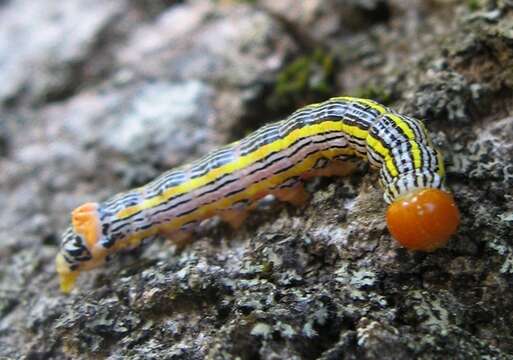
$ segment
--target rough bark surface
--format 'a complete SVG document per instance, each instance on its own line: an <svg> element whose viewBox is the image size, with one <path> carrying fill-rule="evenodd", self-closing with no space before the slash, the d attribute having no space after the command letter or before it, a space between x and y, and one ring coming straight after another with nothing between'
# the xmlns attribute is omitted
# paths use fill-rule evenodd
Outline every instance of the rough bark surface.
<svg viewBox="0 0 513 360"><path fill-rule="evenodd" d="M145 0L0 0L0 358L12 359L121 359L445 359L513 359L513 3L508 0L485 1L417 0L198 1ZM408 114L424 119L438 145L444 149L448 163L448 184L453 190L462 214L461 229L445 248L429 254L407 252L396 244L386 230L382 197L375 174L362 171L349 178L316 180L307 184L314 197L304 209L271 202L262 204L238 232L213 220L200 231L195 242L180 250L165 241L155 241L136 251L119 255L109 265L80 277L78 289L68 296L59 293L54 261L61 232L69 220L69 211L86 200L101 200L115 193L146 182L164 170L193 159L307 103L342 94L373 98Z"/></svg>

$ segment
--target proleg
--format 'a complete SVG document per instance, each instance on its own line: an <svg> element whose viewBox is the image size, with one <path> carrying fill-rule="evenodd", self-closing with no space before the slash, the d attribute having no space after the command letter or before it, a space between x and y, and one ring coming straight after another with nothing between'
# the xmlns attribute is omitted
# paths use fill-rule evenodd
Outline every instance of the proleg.
<svg viewBox="0 0 513 360"><path fill-rule="evenodd" d="M216 215L236 228L240 226L258 200L269 193L280 199L300 207L306 202L308 195L303 187L303 181L314 176L342 176L351 172L353 162L348 160L356 157L369 162L372 168L379 170L385 202L389 204L386 218L390 233L401 244L411 250L432 251L444 245L458 228L459 214L454 199L445 186L445 175L442 156L432 143L422 121L398 113L371 100L347 97L338 97L301 108L282 121L266 125L243 139L219 149L192 163L164 173L146 185L117 195L103 202L86 203L72 212L71 225L64 234L56 262L62 292L70 292L80 272L99 266L112 254L122 249L137 247L142 240L159 234L180 240L188 236L202 220Z"/></svg>

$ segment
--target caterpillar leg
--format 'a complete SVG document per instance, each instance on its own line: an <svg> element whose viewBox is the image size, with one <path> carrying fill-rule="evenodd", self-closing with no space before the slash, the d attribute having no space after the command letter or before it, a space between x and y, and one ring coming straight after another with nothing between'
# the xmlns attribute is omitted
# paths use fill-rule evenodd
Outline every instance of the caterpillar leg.
<svg viewBox="0 0 513 360"><path fill-rule="evenodd" d="M303 207L307 203L310 198L310 194L304 189L304 185L299 180L296 184L289 187L285 187L276 189L271 192L278 200L282 201L287 202L298 207Z"/></svg>
<svg viewBox="0 0 513 360"><path fill-rule="evenodd" d="M319 175L322 176L335 176L344 177L349 175L357 169L358 165L355 161L349 161L333 160L328 165L326 169L326 175Z"/></svg>
<svg viewBox="0 0 513 360"><path fill-rule="evenodd" d="M179 249L183 249L184 247L192 242L193 235L193 231L196 223L191 223L191 224L184 226L180 229L176 230L170 230L163 228L159 229L158 234L162 236L167 239L170 243L175 245Z"/></svg>
<svg viewBox="0 0 513 360"><path fill-rule="evenodd" d="M181 250L191 243L193 239L193 233L189 231L186 231L180 230L173 233L166 237L169 241L177 247L177 249Z"/></svg>
<svg viewBox="0 0 513 360"><path fill-rule="evenodd" d="M245 221L249 214L249 211L246 209L227 209L220 212L219 215L221 219L229 224L233 229L237 230L242 224Z"/></svg>

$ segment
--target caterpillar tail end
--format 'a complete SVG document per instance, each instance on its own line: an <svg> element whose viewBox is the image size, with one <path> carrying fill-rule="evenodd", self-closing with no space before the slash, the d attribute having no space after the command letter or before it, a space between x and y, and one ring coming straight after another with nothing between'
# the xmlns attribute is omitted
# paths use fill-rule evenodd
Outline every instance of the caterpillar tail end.
<svg viewBox="0 0 513 360"><path fill-rule="evenodd" d="M71 273L67 274L59 274L60 290L61 292L65 294L69 294L75 286L76 280L78 276L78 273Z"/></svg>
<svg viewBox="0 0 513 360"><path fill-rule="evenodd" d="M60 289L64 293L68 293L72 290L81 271L93 268L103 263L107 254L107 249L103 247L100 241L101 237L101 224L99 214L99 204L95 203L86 203L73 210L71 218L71 226L64 233L62 237L60 250L56 257L56 269L59 276Z"/></svg>
<svg viewBox="0 0 513 360"><path fill-rule="evenodd" d="M386 216L388 229L394 238L402 245L410 250L431 252L445 245L449 239L456 231L460 222L460 214L452 195L445 191L433 188L425 188L416 190L399 197L388 207Z"/></svg>
<svg viewBox="0 0 513 360"><path fill-rule="evenodd" d="M56 258L56 267L59 278L60 291L66 294L70 293L74 287L79 273L78 271L71 271L63 255L59 253Z"/></svg>

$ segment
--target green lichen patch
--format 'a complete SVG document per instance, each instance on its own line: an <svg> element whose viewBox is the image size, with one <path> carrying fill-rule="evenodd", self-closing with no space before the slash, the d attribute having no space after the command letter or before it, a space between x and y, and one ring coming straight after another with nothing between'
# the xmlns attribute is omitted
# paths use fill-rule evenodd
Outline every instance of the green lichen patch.
<svg viewBox="0 0 513 360"><path fill-rule="evenodd" d="M393 100L393 95L390 89L376 84L370 84L366 86L357 89L351 94L354 96L363 98L372 99L385 105L391 104Z"/></svg>
<svg viewBox="0 0 513 360"><path fill-rule="evenodd" d="M320 49L316 49L313 53L301 56L295 59L282 70L277 76L273 92L269 98L268 103L271 108L276 109L285 109L327 98L334 93L335 80L334 76L337 68L335 58L329 53Z"/></svg>
<svg viewBox="0 0 513 360"><path fill-rule="evenodd" d="M467 6L470 11L476 11L480 9L483 5L481 0L467 0Z"/></svg>

